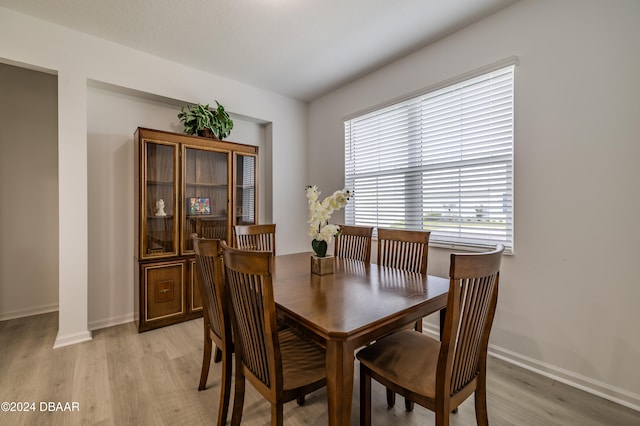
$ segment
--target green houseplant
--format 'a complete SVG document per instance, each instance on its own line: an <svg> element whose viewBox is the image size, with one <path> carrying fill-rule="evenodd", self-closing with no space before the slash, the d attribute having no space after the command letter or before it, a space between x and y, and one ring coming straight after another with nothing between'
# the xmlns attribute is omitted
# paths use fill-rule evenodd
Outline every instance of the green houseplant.
<svg viewBox="0 0 640 426"><path fill-rule="evenodd" d="M199 104L182 107L178 117L184 125L184 130L187 134L211 137L211 135L216 138L221 140L228 137L233 127L233 121L225 110L223 106L216 101L217 109L211 109L209 105L205 105Z"/></svg>

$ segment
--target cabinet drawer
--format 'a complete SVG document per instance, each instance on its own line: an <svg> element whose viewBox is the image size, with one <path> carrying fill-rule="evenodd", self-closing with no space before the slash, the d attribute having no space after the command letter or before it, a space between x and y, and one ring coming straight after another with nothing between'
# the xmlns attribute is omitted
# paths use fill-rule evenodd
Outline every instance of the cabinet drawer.
<svg viewBox="0 0 640 426"><path fill-rule="evenodd" d="M144 265L142 273L143 277L144 295L144 305L143 312L145 316L145 321L156 321L175 316L183 315L186 311L185 300L185 269L186 263L183 261L179 262L169 262L160 264Z"/></svg>

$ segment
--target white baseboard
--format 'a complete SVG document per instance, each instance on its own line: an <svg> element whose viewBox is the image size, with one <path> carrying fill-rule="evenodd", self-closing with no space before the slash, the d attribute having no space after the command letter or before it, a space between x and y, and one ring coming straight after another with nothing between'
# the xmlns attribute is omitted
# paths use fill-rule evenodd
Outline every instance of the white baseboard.
<svg viewBox="0 0 640 426"><path fill-rule="evenodd" d="M632 409L640 412L640 395L617 387L576 373L514 352L498 346L489 344L489 355L541 375L611 401ZM436 338L439 338L439 328L425 321L423 325L424 332L429 334Z"/></svg>
<svg viewBox="0 0 640 426"><path fill-rule="evenodd" d="M62 336L58 334L54 343L53 349L57 349L62 347L84 342L92 340L92 335L90 331L83 331L81 332Z"/></svg>
<svg viewBox="0 0 640 426"><path fill-rule="evenodd" d="M118 316L96 321L92 321L88 323L89 330L93 331L96 330L109 327L126 323L134 321L134 313Z"/></svg>
<svg viewBox="0 0 640 426"><path fill-rule="evenodd" d="M4 312L0 312L0 321L2 321L14 319L31 316L58 311L60 305L57 304L53 304L36 307L32 307L24 309L14 311Z"/></svg>
<svg viewBox="0 0 640 426"><path fill-rule="evenodd" d="M8 312L0 313L0 321L10 320L20 318L54 312L58 312L59 308L58 303L50 305ZM130 313L125 315L89 322L88 327L91 331L134 321L134 314Z"/></svg>
<svg viewBox="0 0 640 426"><path fill-rule="evenodd" d="M542 362L494 345L489 345L489 354L497 358L550 378L619 404L640 412L640 395L617 387L576 373L547 363Z"/></svg>
<svg viewBox="0 0 640 426"><path fill-rule="evenodd" d="M0 313L0 321L10 320L20 318L43 314L46 313L56 312L60 309L58 304L54 304L44 306L25 309L8 312ZM134 314L130 313L120 316L89 322L88 327L89 331L91 331L134 321ZM64 336L57 336L54 348L65 346L75 343L91 340L91 335L89 332L88 337L84 332L76 335Z"/></svg>

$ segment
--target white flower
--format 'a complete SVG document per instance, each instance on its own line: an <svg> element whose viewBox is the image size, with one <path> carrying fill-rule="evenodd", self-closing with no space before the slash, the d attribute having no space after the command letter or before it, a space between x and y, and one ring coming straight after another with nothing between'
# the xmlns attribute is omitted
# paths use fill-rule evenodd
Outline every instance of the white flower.
<svg viewBox="0 0 640 426"><path fill-rule="evenodd" d="M309 207L309 224L308 235L315 240L330 242L333 237L339 232L339 225L331 225L328 223L333 212L339 210L345 206L351 195L349 191L345 189L335 191L331 196L327 197L321 202L318 201L320 193L316 185L306 187L306 191Z"/></svg>
<svg viewBox="0 0 640 426"><path fill-rule="evenodd" d="M339 229L340 229L338 225L326 225L321 228L321 229L316 239L326 241L328 244L334 236L338 233Z"/></svg>

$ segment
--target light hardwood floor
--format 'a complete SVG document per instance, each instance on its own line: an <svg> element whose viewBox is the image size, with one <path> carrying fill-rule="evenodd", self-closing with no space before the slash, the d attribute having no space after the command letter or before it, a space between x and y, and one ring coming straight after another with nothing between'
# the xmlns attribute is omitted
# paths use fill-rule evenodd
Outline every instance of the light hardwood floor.
<svg viewBox="0 0 640 426"><path fill-rule="evenodd" d="M92 341L52 350L57 331L57 313L0 322L0 401L35 402L36 412L0 412L0 425L192 425L215 424L220 384L220 364L212 364L207 390L197 391L202 355L202 320L196 320L139 334L132 323L95 331ZM616 425L640 425L640 413L495 359L489 361L488 388L488 404L489 418L491 425ZM384 388L373 382L373 419L375 425L434 425L434 414L418 405L411 414L406 412L401 398L392 410L387 410ZM307 396L307 402L302 408L293 401L285 404L285 425L325 425L327 421L326 393L322 390ZM269 422L269 406L248 384L242 425L263 425ZM452 425L475 425L473 401L470 397L452 417ZM79 403L79 412L40 412L40 402ZM359 390L356 376L353 401L352 424L358 424Z"/></svg>

